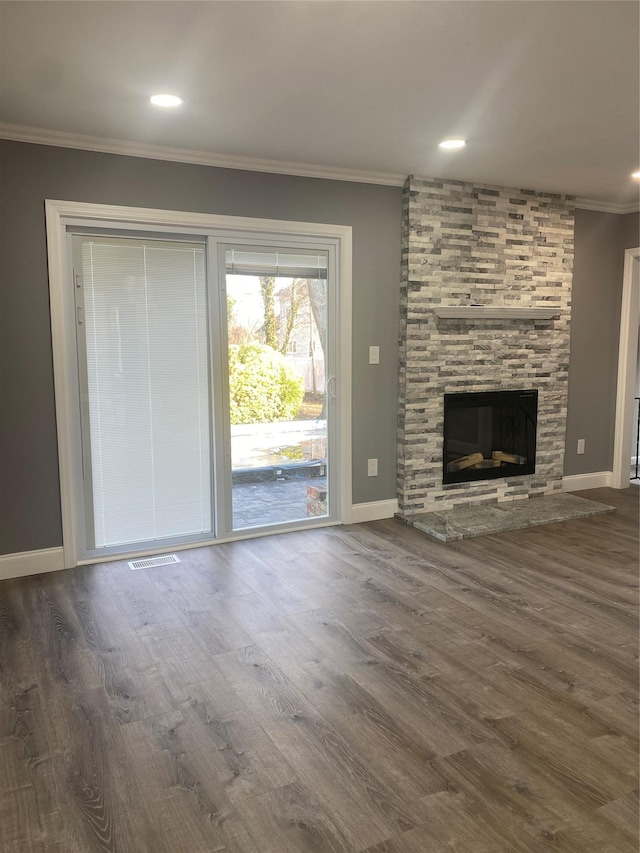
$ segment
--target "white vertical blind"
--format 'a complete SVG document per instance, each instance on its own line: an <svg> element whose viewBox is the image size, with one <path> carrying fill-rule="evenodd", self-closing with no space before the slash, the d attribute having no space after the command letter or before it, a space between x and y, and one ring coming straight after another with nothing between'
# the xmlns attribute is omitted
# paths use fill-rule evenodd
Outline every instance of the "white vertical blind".
<svg viewBox="0 0 640 853"><path fill-rule="evenodd" d="M91 455L91 500L96 548L183 536L212 531L208 359L204 246L200 244L77 236L82 244L84 323L77 328L85 330L88 408Z"/></svg>

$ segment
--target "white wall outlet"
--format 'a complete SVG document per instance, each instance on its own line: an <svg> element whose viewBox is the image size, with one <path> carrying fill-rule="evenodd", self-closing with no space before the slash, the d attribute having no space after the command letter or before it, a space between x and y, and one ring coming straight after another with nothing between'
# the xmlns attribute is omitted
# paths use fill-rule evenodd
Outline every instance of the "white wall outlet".
<svg viewBox="0 0 640 853"><path fill-rule="evenodd" d="M368 459L368 477L378 476L378 461L377 457L372 459Z"/></svg>
<svg viewBox="0 0 640 853"><path fill-rule="evenodd" d="M577 454L580 455L585 453L585 439L579 439L577 442Z"/></svg>
<svg viewBox="0 0 640 853"><path fill-rule="evenodd" d="M379 364L380 359L379 350L379 346L369 346L369 364Z"/></svg>

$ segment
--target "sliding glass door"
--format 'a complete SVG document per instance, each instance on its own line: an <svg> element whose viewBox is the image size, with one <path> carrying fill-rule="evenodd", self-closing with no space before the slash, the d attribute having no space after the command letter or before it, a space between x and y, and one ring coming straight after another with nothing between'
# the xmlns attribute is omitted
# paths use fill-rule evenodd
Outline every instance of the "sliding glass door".
<svg viewBox="0 0 640 853"><path fill-rule="evenodd" d="M70 233L69 238L73 269L82 481L80 555L86 557L141 551L327 522L337 518L335 463L335 407L336 338L332 320L335 297L335 254L330 247L273 245L205 235L188 237L123 232Z"/></svg>
<svg viewBox="0 0 640 853"><path fill-rule="evenodd" d="M324 518L330 514L329 451L329 427L333 401L326 393L330 377L328 367L327 300L327 252L304 253L299 250L240 247L224 246L225 268L228 406L231 465L232 527L236 530L293 522L311 517Z"/></svg>

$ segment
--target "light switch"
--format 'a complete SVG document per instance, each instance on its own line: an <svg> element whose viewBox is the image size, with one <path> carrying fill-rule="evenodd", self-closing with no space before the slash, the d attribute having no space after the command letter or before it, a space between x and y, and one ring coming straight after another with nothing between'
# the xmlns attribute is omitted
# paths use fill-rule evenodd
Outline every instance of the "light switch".
<svg viewBox="0 0 640 853"><path fill-rule="evenodd" d="M369 346L369 364L379 364L380 357L379 354L379 346Z"/></svg>

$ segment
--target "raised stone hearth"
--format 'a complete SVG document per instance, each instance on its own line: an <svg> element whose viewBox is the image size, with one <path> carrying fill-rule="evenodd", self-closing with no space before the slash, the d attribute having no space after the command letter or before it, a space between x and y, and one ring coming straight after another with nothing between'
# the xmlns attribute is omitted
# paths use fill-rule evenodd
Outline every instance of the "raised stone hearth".
<svg viewBox="0 0 640 853"><path fill-rule="evenodd" d="M458 507L440 512L435 512L412 515L406 519L411 526L441 541L448 541L504 532L510 530L556 523L604 513L615 512L615 507L569 494L555 494L542 496L509 504L487 503L475 506Z"/></svg>
<svg viewBox="0 0 640 853"><path fill-rule="evenodd" d="M414 515L472 505L509 501L556 492L561 488L565 439L574 217L571 197L446 180L409 177L404 191L403 258L400 331L400 394L398 468L398 495L400 515L407 520ZM489 391L535 389L538 393L536 473L516 477L443 485L443 440L444 394L465 391ZM517 309L495 317L464 311L472 316L443 317L444 309L477 305ZM531 316L530 308L547 308L548 317Z"/></svg>

